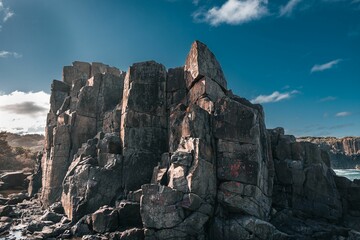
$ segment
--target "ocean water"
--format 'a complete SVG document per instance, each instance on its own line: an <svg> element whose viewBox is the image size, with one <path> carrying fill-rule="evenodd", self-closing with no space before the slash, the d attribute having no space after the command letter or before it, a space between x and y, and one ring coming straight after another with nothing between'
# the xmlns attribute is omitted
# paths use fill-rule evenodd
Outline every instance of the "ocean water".
<svg viewBox="0 0 360 240"><path fill-rule="evenodd" d="M352 169L334 169L334 170L337 175L346 177L351 180L358 179L360 179L360 170Z"/></svg>

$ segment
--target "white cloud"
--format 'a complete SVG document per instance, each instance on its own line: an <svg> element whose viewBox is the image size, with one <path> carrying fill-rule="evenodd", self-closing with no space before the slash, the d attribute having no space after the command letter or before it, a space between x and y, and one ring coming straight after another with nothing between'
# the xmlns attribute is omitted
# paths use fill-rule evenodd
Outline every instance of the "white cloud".
<svg viewBox="0 0 360 240"><path fill-rule="evenodd" d="M259 103L257 104L265 103L278 102L282 100L289 99L300 92L296 90L294 90L290 92L285 92L281 93L277 91L276 91L269 95L260 95L250 101L253 103Z"/></svg>
<svg viewBox="0 0 360 240"><path fill-rule="evenodd" d="M280 9L279 15L282 16L290 16L292 13L294 9L302 0L290 0L285 6L281 6Z"/></svg>
<svg viewBox="0 0 360 240"><path fill-rule="evenodd" d="M13 16L14 16L14 12L8 7L5 7L2 0L0 0L0 15L2 19L3 22L5 22Z"/></svg>
<svg viewBox="0 0 360 240"><path fill-rule="evenodd" d="M206 22L213 26L217 26L221 24L239 25L250 21L259 19L264 16L267 15L268 11L267 7L268 1L266 0L228 0L220 7L214 7L206 11L201 10L194 13L193 16L196 21L202 22Z"/></svg>
<svg viewBox="0 0 360 240"><path fill-rule="evenodd" d="M323 102L333 101L337 99L337 97L329 96L324 98L323 98L318 101Z"/></svg>
<svg viewBox="0 0 360 240"><path fill-rule="evenodd" d="M318 65L319 64L314 65L311 69L311 73L316 72L327 70L332 68L338 64L343 60L341 59L338 59L331 61L327 63Z"/></svg>
<svg viewBox="0 0 360 240"><path fill-rule="evenodd" d="M337 112L335 116L338 117L344 117L349 116L353 113L349 112L338 112L338 114Z"/></svg>
<svg viewBox="0 0 360 240"><path fill-rule="evenodd" d="M7 57L21 58L22 56L21 54L14 52L4 51L0 51L0 58L9 58Z"/></svg>
<svg viewBox="0 0 360 240"><path fill-rule="evenodd" d="M46 122L46 117L49 107L49 103L50 95L42 91L38 92L27 92L15 91L9 94L0 93L0 131L5 131L17 133L35 133L44 134L44 129Z"/></svg>

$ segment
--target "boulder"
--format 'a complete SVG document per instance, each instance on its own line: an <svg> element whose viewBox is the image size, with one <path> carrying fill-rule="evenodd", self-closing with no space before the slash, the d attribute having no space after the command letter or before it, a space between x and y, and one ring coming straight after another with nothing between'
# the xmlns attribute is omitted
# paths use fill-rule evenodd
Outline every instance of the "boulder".
<svg viewBox="0 0 360 240"><path fill-rule="evenodd" d="M119 226L118 217L118 213L115 209L107 207L103 207L105 208L101 208L92 214L91 218L92 220L92 227L95 232L102 233L115 231Z"/></svg>
<svg viewBox="0 0 360 240"><path fill-rule="evenodd" d="M0 217L8 217L8 216L12 215L13 211L12 207L7 205L3 206L0 206Z"/></svg>
<svg viewBox="0 0 360 240"><path fill-rule="evenodd" d="M48 211L45 211L44 215L39 219L42 221L52 221L50 222L56 223L60 222L63 217L63 215Z"/></svg>
<svg viewBox="0 0 360 240"><path fill-rule="evenodd" d="M22 189L26 188L25 183L27 182L25 181L28 175L26 174L22 171L17 171L15 172L9 172L5 173L0 176L0 181L3 183L1 187L1 190L16 189Z"/></svg>

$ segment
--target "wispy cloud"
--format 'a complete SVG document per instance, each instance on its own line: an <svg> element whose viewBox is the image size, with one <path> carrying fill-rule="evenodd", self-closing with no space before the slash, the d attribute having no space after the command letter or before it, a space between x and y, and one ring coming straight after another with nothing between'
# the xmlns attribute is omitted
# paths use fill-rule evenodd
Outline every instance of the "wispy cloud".
<svg viewBox="0 0 360 240"><path fill-rule="evenodd" d="M22 55L16 52L2 51L0 51L0 58L9 58L7 57L21 58L22 56Z"/></svg>
<svg viewBox="0 0 360 240"><path fill-rule="evenodd" d="M239 25L250 21L259 19L267 15L268 11L267 7L268 1L266 0L227 0L222 6L218 7L214 7L208 10L201 9L194 13L193 17L195 21L208 23L213 26L217 26L222 24Z"/></svg>
<svg viewBox="0 0 360 240"><path fill-rule="evenodd" d="M349 112L343 111L345 112L340 112L336 113L336 115L334 116L339 117L344 117L349 116L353 113Z"/></svg>
<svg viewBox="0 0 360 240"><path fill-rule="evenodd" d="M320 102L324 102L333 101L337 99L337 97L332 96L328 96L323 98L322 98L318 101Z"/></svg>
<svg viewBox="0 0 360 240"><path fill-rule="evenodd" d="M18 133L43 133L46 122L46 114L49 108L49 101L50 95L42 91L38 92L27 92L15 91L9 94L0 93L0 114L1 118L0 125L0 131L8 131Z"/></svg>
<svg viewBox="0 0 360 240"><path fill-rule="evenodd" d="M311 73L316 72L318 72L330 69L337 65L338 64L343 60L341 59L337 59L323 64L318 64L314 65L311 69Z"/></svg>
<svg viewBox="0 0 360 240"><path fill-rule="evenodd" d="M278 102L287 99L289 99L300 92L296 90L294 90L290 92L283 92L283 93L276 91L269 95L260 95L255 98L250 101L255 104L256 103L260 104L263 103L267 103Z"/></svg>
<svg viewBox="0 0 360 240"><path fill-rule="evenodd" d="M302 0L291 0L285 5L280 7L279 17L280 16L290 16L295 8Z"/></svg>
<svg viewBox="0 0 360 240"><path fill-rule="evenodd" d="M2 0L0 0L0 17L1 17L3 22L5 22L13 16L14 16L14 12L8 7L5 7Z"/></svg>

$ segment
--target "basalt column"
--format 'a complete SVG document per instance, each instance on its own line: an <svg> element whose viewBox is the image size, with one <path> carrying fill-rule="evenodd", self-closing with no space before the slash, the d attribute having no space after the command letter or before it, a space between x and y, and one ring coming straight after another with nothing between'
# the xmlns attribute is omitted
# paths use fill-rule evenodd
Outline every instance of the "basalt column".
<svg viewBox="0 0 360 240"><path fill-rule="evenodd" d="M122 143L124 161L123 182L124 190L129 191L139 189L143 183L150 182L153 169L161 159L161 154L167 151L168 147L167 123L168 119L166 109L166 81L167 73L164 66L153 61L139 63L133 64L129 69L125 78L124 87L120 135Z"/></svg>

